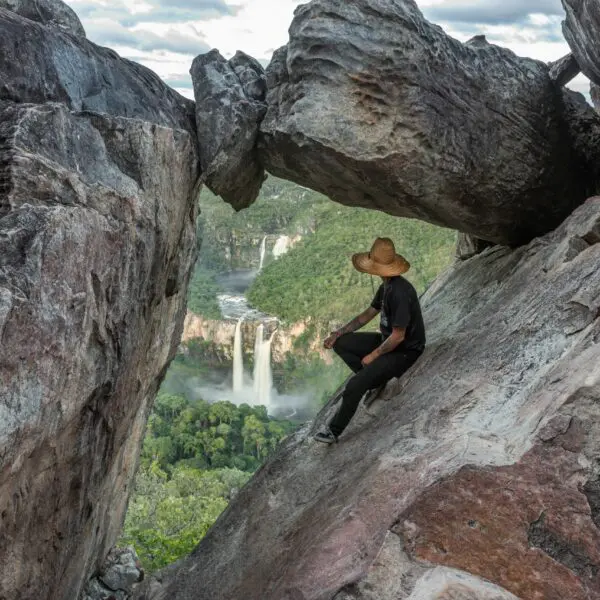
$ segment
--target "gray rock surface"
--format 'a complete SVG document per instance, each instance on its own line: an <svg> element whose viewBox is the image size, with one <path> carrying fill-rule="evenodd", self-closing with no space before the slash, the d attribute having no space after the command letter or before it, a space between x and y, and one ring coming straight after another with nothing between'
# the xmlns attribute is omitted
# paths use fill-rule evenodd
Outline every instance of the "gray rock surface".
<svg viewBox="0 0 600 600"><path fill-rule="evenodd" d="M31 103L60 102L73 110L86 110L118 116L141 119L161 125L183 129L195 136L194 103L171 89L154 73L145 67L121 58L113 50L99 47L85 39L65 34L57 29L43 26L0 7L0 38L3 42L0 57L0 99Z"/></svg>
<svg viewBox="0 0 600 600"><path fill-rule="evenodd" d="M328 405L313 424L289 438L236 497L192 555L175 569L142 583L135 598L147 600L376 600L491 599L598 600L600 596L600 469L600 269L600 198L591 199L578 208L557 230L514 251L498 245L457 264L437 280L422 299L429 343L424 355L403 379L391 382L367 413L362 407L339 443L329 448L312 440L311 433L335 409Z"/></svg>
<svg viewBox="0 0 600 600"><path fill-rule="evenodd" d="M590 177L573 176L575 165L583 159L570 136L559 87L550 78L548 65L514 55L511 51L489 44L480 36L463 45L426 21L413 0L358 0L354 2L315 0L296 9L288 45L276 52L267 70L268 108L259 139L260 158L268 171L319 191L344 204L375 208L395 215L419 218L498 243L519 244L555 228L586 196L587 191L597 183ZM597 160L598 147L584 149Z"/></svg>
<svg viewBox="0 0 600 600"><path fill-rule="evenodd" d="M119 535L149 410L166 368L178 348L185 311L187 285L196 254L195 223L199 171L195 137L188 132L138 120L86 112L76 113L57 103L37 105L0 101L0 346L0 520L0 597L15 600L74 600L85 582L98 568Z"/></svg>
<svg viewBox="0 0 600 600"><path fill-rule="evenodd" d="M127 548L116 548L111 551L97 575L87 583L81 595L79 600L106 600L112 597L118 600L126 600L130 597L135 585L144 579L144 571L133 546Z"/></svg>
<svg viewBox="0 0 600 600"><path fill-rule="evenodd" d="M494 245L490 243L470 235L459 233L457 238L456 251L456 258L460 260L466 260L480 253L487 248Z"/></svg>
<svg viewBox="0 0 600 600"><path fill-rule="evenodd" d="M196 103L196 118L203 178L208 187L238 210L250 205L257 197L265 177L264 170L258 159L256 147L259 126L266 112L266 82L263 67L255 60L240 51L228 62L216 49L197 57L191 67Z"/></svg>
<svg viewBox="0 0 600 600"><path fill-rule="evenodd" d="M600 29L600 5L597 0L561 0L566 13L566 18L563 22L563 33L583 73L596 84L600 84L600 48L597 42Z"/></svg>
<svg viewBox="0 0 600 600"><path fill-rule="evenodd" d="M600 112L600 87L592 82L590 84L590 96L596 112Z"/></svg>
<svg viewBox="0 0 600 600"><path fill-rule="evenodd" d="M26 18L49 26L55 27L65 32L78 36L85 37L85 31L79 19L74 11L65 3L60 0L0 0L0 8L5 8Z"/></svg>
<svg viewBox="0 0 600 600"><path fill-rule="evenodd" d="M600 148L600 131L598 114L588 103L582 94L563 88L562 93L562 102L566 117L568 135L572 141L574 152L581 158L572 165L571 177L578 177L585 186L586 194L590 196L595 195L599 190L598 182L600 182L600 162L594 153L589 153L589 148Z"/></svg>
<svg viewBox="0 0 600 600"><path fill-rule="evenodd" d="M559 86L564 86L568 83L581 72L579 65L571 52L569 54L556 61L549 64L549 77Z"/></svg>

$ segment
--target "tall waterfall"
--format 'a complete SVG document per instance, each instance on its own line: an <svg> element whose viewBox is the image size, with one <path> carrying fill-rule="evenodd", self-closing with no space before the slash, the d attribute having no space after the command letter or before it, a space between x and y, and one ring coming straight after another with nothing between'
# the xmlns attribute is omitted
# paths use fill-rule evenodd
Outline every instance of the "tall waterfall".
<svg viewBox="0 0 600 600"><path fill-rule="evenodd" d="M265 236L264 236L261 243L260 254L259 271L262 270L264 262L266 251L266 241L267 237Z"/></svg>
<svg viewBox="0 0 600 600"><path fill-rule="evenodd" d="M243 320L243 317L237 321L234 336L233 359L233 392L241 392L243 388L243 366L242 343L242 339L241 324Z"/></svg>
<svg viewBox="0 0 600 600"><path fill-rule="evenodd" d="M271 345L274 333L268 340L264 340L264 327L262 323L257 326L255 345L253 382L254 388L255 402L268 408L270 404L272 388L271 357Z"/></svg>

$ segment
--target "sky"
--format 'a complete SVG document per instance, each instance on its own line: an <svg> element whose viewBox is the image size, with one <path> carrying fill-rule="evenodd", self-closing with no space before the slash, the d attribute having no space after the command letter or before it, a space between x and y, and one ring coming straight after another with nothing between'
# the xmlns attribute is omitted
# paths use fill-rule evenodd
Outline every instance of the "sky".
<svg viewBox="0 0 600 600"><path fill-rule="evenodd" d="M253 56L266 65L275 49L286 44L294 10L303 0L65 0L79 16L91 41L112 48L122 56L140 63L152 69L171 86L187 97L194 98L189 69L195 56L216 47L228 59L239 49ZM561 21L565 18L561 0L416 0L427 20L441 25L448 34L464 42L476 34L485 34L489 42L508 47L517 54L545 61L556 60L570 51L561 33ZM588 82L582 75L569 84L571 88L588 94Z"/></svg>

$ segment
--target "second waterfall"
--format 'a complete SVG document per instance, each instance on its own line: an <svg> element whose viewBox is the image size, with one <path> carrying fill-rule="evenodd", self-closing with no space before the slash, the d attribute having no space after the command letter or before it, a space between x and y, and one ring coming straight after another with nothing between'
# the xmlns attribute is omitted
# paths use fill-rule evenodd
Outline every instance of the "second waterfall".
<svg viewBox="0 0 600 600"><path fill-rule="evenodd" d="M249 377L244 378L242 331L243 317L237 321L234 336L232 386L234 394L239 398L236 402L245 402L252 405L263 405L269 410L270 408L273 390L273 383L271 367L271 347L275 331L265 340L265 328L263 323L259 323L256 330L254 349L254 368L252 382Z"/></svg>
<svg viewBox="0 0 600 600"><path fill-rule="evenodd" d="M258 326L256 333L254 356L254 368L253 379L254 393L257 400L257 404L263 405L269 408L271 399L272 386L271 357L271 345L274 334L274 332L268 340L264 340L264 326L261 322Z"/></svg>

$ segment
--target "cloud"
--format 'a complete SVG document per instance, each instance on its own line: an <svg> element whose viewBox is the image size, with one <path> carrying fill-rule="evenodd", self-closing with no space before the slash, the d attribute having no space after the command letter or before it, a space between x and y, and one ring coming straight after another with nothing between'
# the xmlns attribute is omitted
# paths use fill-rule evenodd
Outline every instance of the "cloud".
<svg viewBox="0 0 600 600"><path fill-rule="evenodd" d="M172 74L168 74L163 77L163 80L171 87L179 89L191 89L193 88L191 76L186 73L176 73Z"/></svg>
<svg viewBox="0 0 600 600"><path fill-rule="evenodd" d="M543 25L530 21L519 26L502 24L480 24L460 22L440 22L444 29L453 36L463 41L476 35L484 34L491 42L510 47L512 44L527 45L545 44L552 43L566 46L566 42L562 34L560 18L553 18Z"/></svg>
<svg viewBox="0 0 600 600"><path fill-rule="evenodd" d="M423 11L429 19L435 22L441 21L453 23L464 23L498 25L507 24L517 24L526 23L532 15L541 15L557 17L564 17L564 12L560 0L476 0L443 0L442 2L423 7Z"/></svg>
<svg viewBox="0 0 600 600"><path fill-rule="evenodd" d="M428 20L439 24L452 36L463 42L476 35L484 34L490 43L510 48L519 55L534 58L548 62L557 59L570 51L562 33L561 24L564 14L560 0L423 0L423 13Z"/></svg>
<svg viewBox="0 0 600 600"><path fill-rule="evenodd" d="M103 18L93 20L85 24L88 38L101 45L112 47L124 47L144 51L161 50L180 54L195 55L206 52L210 49L203 36L192 27L169 28L164 32L159 33L146 29L132 29L125 27L118 22L110 19Z"/></svg>
<svg viewBox="0 0 600 600"><path fill-rule="evenodd" d="M108 3L97 0L68 0L68 2L82 20L110 19L118 22L125 27L132 27L145 23L183 23L217 18L236 14L238 7L229 4L224 0L152 0L148 3L143 3L120 0L112 0Z"/></svg>

